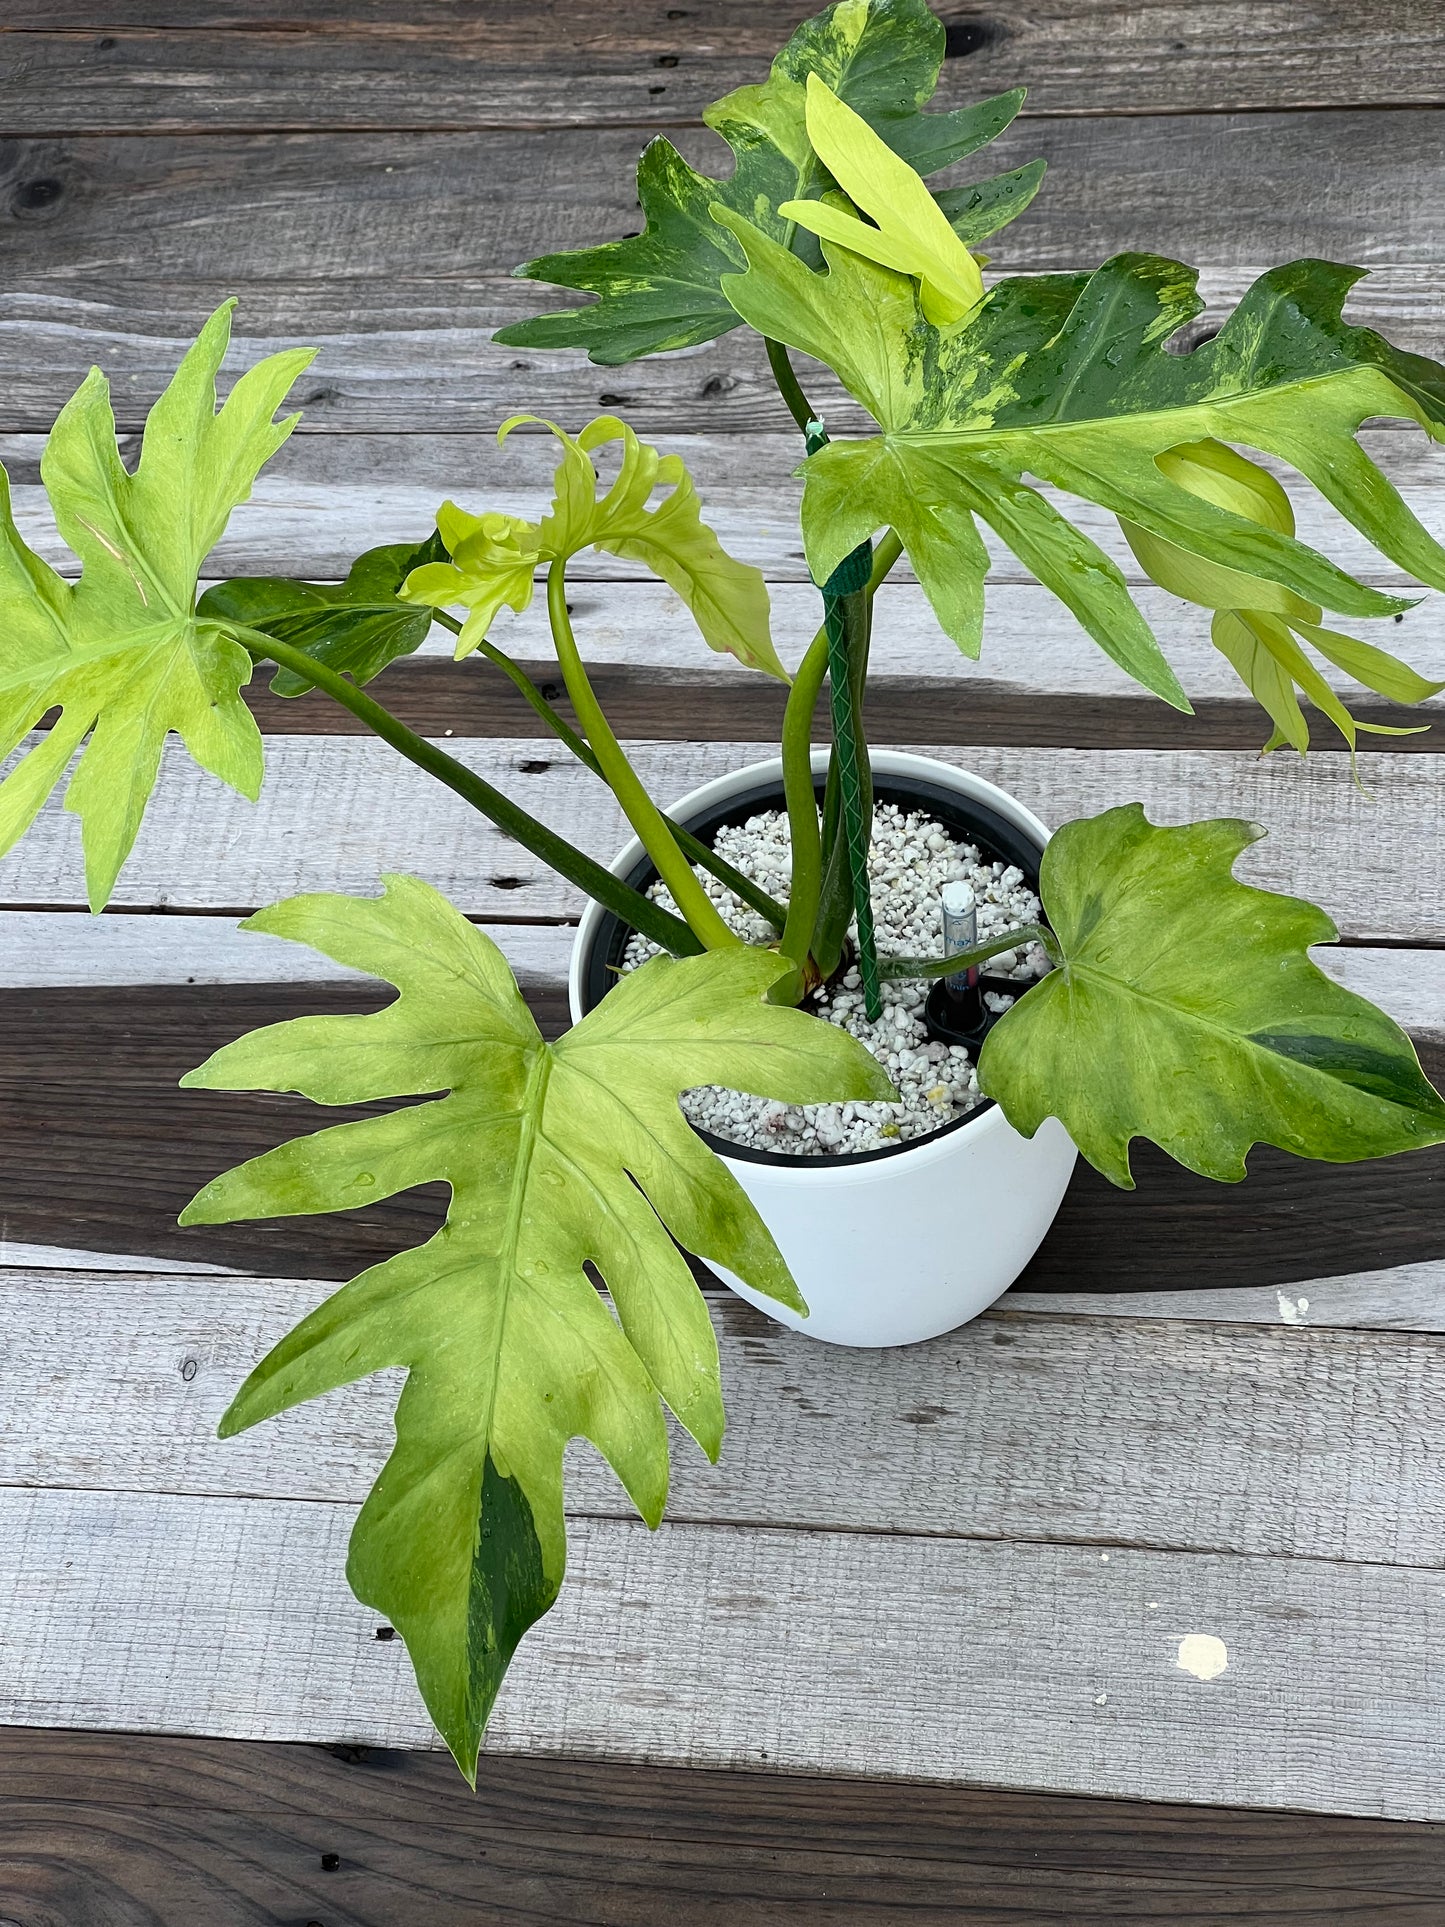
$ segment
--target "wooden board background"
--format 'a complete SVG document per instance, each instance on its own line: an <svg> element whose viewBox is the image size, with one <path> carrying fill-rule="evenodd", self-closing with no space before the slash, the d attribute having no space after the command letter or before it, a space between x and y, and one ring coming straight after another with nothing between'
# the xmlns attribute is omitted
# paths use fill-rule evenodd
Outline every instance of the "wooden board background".
<svg viewBox="0 0 1445 1927"><path fill-rule="evenodd" d="M0 871L0 1267L9 1386L0 1447L0 1916L28 1927L174 1922L653 1921L1421 1921L1442 1916L1439 1482L1445 1163L1434 1153L1343 1171L1256 1152L1245 1187L1207 1187L1144 1150L1127 1199L1082 1171L1022 1287L969 1331L912 1352L858 1357L806 1345L719 1298L734 1429L717 1473L679 1454L671 1521L649 1541L585 1453L575 1467L574 1586L509 1683L475 1803L433 1756L400 1650L346 1594L339 1573L347 1523L385 1447L393 1384L380 1379L222 1449L213 1421L246 1365L325 1284L426 1230L439 1202L423 1191L342 1219L178 1231L174 1213L199 1181L309 1116L297 1102L178 1092L177 1076L230 1035L299 1010L369 1007L376 991L234 925L289 888L372 888L384 863L433 875L502 941L545 1023L557 1025L573 898L522 855L394 770L317 698L289 704L255 688L271 779L255 812L173 760L112 914L83 915L73 820L54 807ZM221 298L239 296L233 369L282 343L319 342L300 425L210 568L326 577L369 543L424 535L440 498L535 512L551 465L542 439L491 440L502 416L539 405L571 424L613 407L688 458L724 538L768 573L782 655L794 660L816 620L794 522L796 449L760 356L743 335L623 370L495 348L489 333L537 300L507 270L531 252L625 232L636 221L630 160L653 130L716 166L701 106L760 73L800 4L407 0L232 0L204 11L174 0L11 0L0 23L0 440L25 532L60 562L37 472L41 437L91 362L105 363L127 452L186 338ZM1445 12L1438 2L1045 0L1025 11L950 1L943 103L1026 82L1027 109L988 165L1049 158L1044 194L998 245L1000 267L1074 267L1140 245L1197 262L1212 327L1262 266L1308 252L1367 266L1350 311L1426 354L1445 347ZM1136 795L1163 821L1228 809L1269 824L1251 874L1326 901L1345 935L1327 965L1392 1009L1445 1074L1445 771L1438 728L1362 758L1362 790L1323 731L1308 763L1254 757L1265 732L1191 610L1143 591L1199 712L1188 720L1142 696L1002 557L980 665L959 661L905 577L881 598L872 733L994 774L1055 818ZM577 588L577 622L610 712L650 774L675 791L746 758L776 730L777 692L703 652L673 597L599 558ZM620 827L487 670L449 668L441 639L382 686L395 708L606 855ZM1445 469L1418 436L1381 423L1366 444L1445 535ZM1445 677L1445 629L1434 597L1380 638ZM1382 584L1393 579L1306 490L1300 528ZM1187 1632L1223 1637L1229 1670L1200 1682L1175 1663ZM531 614L511 640L546 675L546 631ZM818 371L809 379L839 430L857 419Z"/></svg>

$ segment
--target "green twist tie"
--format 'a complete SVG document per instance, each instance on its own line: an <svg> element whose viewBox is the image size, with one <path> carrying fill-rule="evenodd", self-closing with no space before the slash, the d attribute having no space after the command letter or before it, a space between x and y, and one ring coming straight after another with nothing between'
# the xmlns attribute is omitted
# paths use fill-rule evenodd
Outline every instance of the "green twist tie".
<svg viewBox="0 0 1445 1927"><path fill-rule="evenodd" d="M834 743L865 1012L870 1022L878 1022L883 1012L868 868L871 823L865 823L856 716L850 669L846 601L866 589L872 570L872 545L869 539L849 553L819 588L823 598ZM806 446L809 457L826 445L828 438L821 420L808 423Z"/></svg>

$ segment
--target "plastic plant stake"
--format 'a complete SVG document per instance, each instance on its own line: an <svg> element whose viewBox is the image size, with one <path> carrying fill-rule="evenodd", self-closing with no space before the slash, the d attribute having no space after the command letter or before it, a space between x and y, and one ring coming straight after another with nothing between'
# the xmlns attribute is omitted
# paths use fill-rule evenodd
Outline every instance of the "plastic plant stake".
<svg viewBox="0 0 1445 1927"><path fill-rule="evenodd" d="M966 881L959 880L946 884L941 892L943 953L946 958L971 949L978 943L976 894ZM978 966L971 966L951 974L945 980L951 994L957 997L974 988L978 980Z"/></svg>

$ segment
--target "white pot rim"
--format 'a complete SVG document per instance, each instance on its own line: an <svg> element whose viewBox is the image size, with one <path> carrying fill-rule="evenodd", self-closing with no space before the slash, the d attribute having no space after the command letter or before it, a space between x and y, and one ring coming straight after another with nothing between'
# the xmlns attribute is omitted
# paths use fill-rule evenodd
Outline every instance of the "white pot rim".
<svg viewBox="0 0 1445 1927"><path fill-rule="evenodd" d="M949 1156L964 1136L977 1143L985 1134L1011 1128L996 1100L986 1107L948 1128L879 1155L844 1156L837 1162L796 1158L786 1161L764 1155L733 1160L720 1151L724 1161L746 1167L751 1180L802 1183L819 1189L884 1183L905 1163L916 1169ZM949 787L996 810L1045 847L1053 833L1034 813L989 780L936 759L904 751L869 749L872 770L886 776L908 776ZM736 789L770 781L782 782L782 758L775 757L742 766L699 787L668 806L668 814L681 821L692 812L726 800ZM579 922L569 966L569 1003L574 1024L583 1016L584 968L604 914L603 907L591 899ZM647 854L639 839L633 837L607 867L615 875L625 877ZM815 775L826 770L829 752L826 746L814 746L810 762Z"/></svg>

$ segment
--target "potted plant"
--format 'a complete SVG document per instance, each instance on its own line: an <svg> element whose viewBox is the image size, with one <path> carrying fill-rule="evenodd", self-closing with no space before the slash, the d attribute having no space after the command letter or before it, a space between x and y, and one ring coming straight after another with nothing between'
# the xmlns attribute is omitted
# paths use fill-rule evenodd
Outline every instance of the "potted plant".
<svg viewBox="0 0 1445 1927"><path fill-rule="evenodd" d="M403 1634L430 1712L468 1779L511 1652L562 1583L562 1449L580 1433L602 1450L648 1523L660 1519L669 1478L664 1406L714 1458L724 1430L716 1343L685 1250L783 1317L855 1342L920 1335L971 1316L1015 1276L1057 1206L1075 1151L1124 1186L1136 1135L1211 1178L1239 1180L1254 1141L1336 1162L1445 1139L1445 1107L1395 1023L1318 970L1307 951L1337 934L1319 909L1238 883L1232 864L1262 830L1233 818L1162 828L1129 803L1048 834L1026 806L962 770L868 752L861 723L874 590L906 554L952 645L975 657L984 632L985 525L1144 688L1184 711L1189 702L1114 562L1057 506L1059 494L1108 511L1154 582L1215 611L1212 636L1270 716L1269 747L1308 747L1301 691L1354 743L1357 729L1314 657L1403 703L1438 688L1323 617L1380 618L1406 607L1296 539L1288 496L1261 454L1304 476L1401 570L1445 588L1445 556L1354 439L1369 416L1445 426L1445 370L1341 319L1354 270L1306 260L1264 274L1215 338L1185 354L1170 344L1200 308L1189 269L1148 254L1119 255L1092 272L983 279L980 248L1029 203L1041 165L934 192L927 181L1001 132L1022 96L929 113L945 36L921 0L842 0L796 32L763 84L735 91L706 115L736 155L727 180L702 177L657 139L639 168L642 234L520 270L595 298L501 331L508 344L581 346L608 364L754 327L802 436L802 533L823 619L791 682L778 760L666 807L643 788L594 695L566 600L569 561L593 545L646 566L684 599L708 645L779 677L762 577L722 551L678 456L658 454L610 415L557 438L555 499L539 522L443 504L428 540L368 552L338 585L238 579L196 596L201 564L296 420L275 418L308 353L273 355L215 399L230 310L213 315L151 413L133 473L120 464L105 378L94 370L54 424L41 471L80 579L65 582L23 544L4 501L0 706L6 756L50 716L0 785L0 850L14 844L68 770L93 909L103 908L133 842L170 732L203 767L251 798L262 784L262 741L240 691L262 663L281 694L336 701L590 897L573 973L574 1029L545 1043L497 947L422 880L387 876L378 896L292 898L249 920L396 986L382 1012L286 1022L228 1045L184 1081L197 1087L297 1091L325 1105L424 1098L289 1142L216 1179L186 1208L186 1223L342 1210L439 1178L452 1192L443 1229L343 1286L256 1366L221 1424L224 1435L379 1368L406 1367L395 1448L355 1524L349 1579ZM365 688L437 620L507 677L630 821L636 842L607 870L388 712ZM541 582L575 727L499 647L492 624ZM877 430L833 441L804 395L793 352L829 366ZM827 683L833 741L815 756L809 726Z"/></svg>

